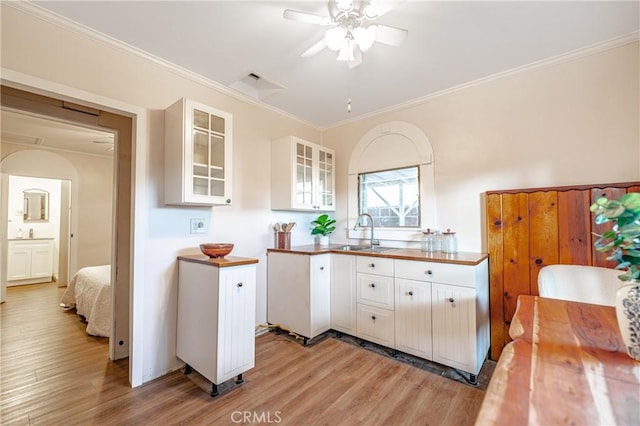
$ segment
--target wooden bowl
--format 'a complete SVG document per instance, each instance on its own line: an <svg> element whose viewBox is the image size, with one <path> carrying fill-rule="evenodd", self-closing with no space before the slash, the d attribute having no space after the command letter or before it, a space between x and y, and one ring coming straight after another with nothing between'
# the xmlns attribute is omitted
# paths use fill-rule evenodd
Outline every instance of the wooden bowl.
<svg viewBox="0 0 640 426"><path fill-rule="evenodd" d="M200 249L202 253L212 258L222 258L230 253L234 247L234 243L205 243L200 245Z"/></svg>

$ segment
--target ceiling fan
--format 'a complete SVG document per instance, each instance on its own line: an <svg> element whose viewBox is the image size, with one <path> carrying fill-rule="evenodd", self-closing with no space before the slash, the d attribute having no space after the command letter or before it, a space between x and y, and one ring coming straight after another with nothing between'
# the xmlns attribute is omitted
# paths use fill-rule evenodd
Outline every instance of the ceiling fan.
<svg viewBox="0 0 640 426"><path fill-rule="evenodd" d="M362 52L367 50L376 42L394 46L398 46L403 43L408 34L408 30L379 24L366 25L370 21L374 21L404 1L364 0L329 0L328 5L329 16L324 16L288 9L284 11L283 17L287 19L324 26L330 26L324 37L300 55L307 58L314 55L326 48L338 52L338 61L348 61L349 69L358 66L362 60Z"/></svg>

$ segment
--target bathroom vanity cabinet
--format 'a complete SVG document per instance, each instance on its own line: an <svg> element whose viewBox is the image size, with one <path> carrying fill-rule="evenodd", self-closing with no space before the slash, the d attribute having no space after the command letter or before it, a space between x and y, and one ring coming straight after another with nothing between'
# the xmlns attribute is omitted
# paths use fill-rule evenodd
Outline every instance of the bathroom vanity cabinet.
<svg viewBox="0 0 640 426"><path fill-rule="evenodd" d="M8 286L48 282L52 280L53 270L53 239L14 239L8 241L7 276Z"/></svg>

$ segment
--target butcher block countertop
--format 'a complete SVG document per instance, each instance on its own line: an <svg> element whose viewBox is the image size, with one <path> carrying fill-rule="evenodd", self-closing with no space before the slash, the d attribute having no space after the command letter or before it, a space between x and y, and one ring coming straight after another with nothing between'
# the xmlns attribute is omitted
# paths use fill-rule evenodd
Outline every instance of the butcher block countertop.
<svg viewBox="0 0 640 426"><path fill-rule="evenodd" d="M204 255L181 255L183 256L178 256L178 260L188 261L188 262L204 264L209 265L220 268L224 267L228 267L244 265L258 263L258 259L229 256L225 256L224 258L210 258Z"/></svg>
<svg viewBox="0 0 640 426"><path fill-rule="evenodd" d="M397 259L416 261L423 261L469 265L477 265L489 257L486 253L463 252L459 252L455 254L448 254L439 252L431 253L423 252L418 249L384 247L372 251L368 249L360 250L344 250L345 244L332 244L328 246L310 245L297 246L286 249L270 248L266 252L277 252L292 253L310 255L315 255L327 253L334 253L347 254L359 256L369 256L382 258Z"/></svg>

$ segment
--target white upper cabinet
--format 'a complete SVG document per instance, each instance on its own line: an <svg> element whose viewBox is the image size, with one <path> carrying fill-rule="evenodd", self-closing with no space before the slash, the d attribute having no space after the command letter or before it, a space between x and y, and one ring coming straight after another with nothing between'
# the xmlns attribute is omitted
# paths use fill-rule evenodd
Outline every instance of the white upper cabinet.
<svg viewBox="0 0 640 426"><path fill-rule="evenodd" d="M304 140L293 136L288 136L271 141L271 208L275 210L320 211L335 211L335 155L333 150Z"/></svg>
<svg viewBox="0 0 640 426"><path fill-rule="evenodd" d="M232 114L183 98L172 105L165 110L165 204L176 205L227 205L231 203L232 127Z"/></svg>

